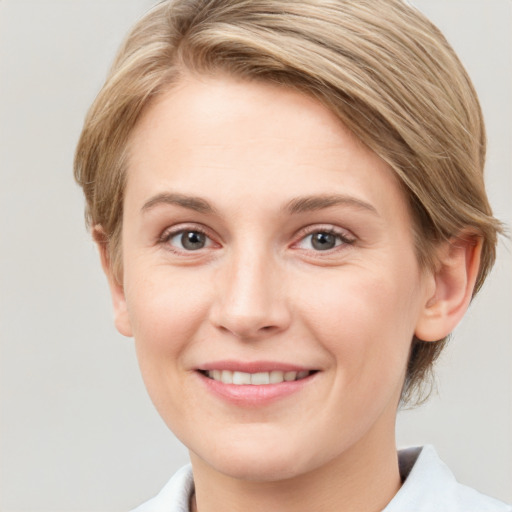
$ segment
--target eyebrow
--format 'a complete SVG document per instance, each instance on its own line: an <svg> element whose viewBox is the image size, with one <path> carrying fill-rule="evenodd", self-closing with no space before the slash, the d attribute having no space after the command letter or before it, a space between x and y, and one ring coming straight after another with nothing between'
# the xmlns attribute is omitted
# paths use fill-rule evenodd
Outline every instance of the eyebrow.
<svg viewBox="0 0 512 512"><path fill-rule="evenodd" d="M145 202L141 210L144 212L148 211L160 205L176 205L205 214L214 213L215 209L204 199L197 197L174 193L161 193L154 196Z"/></svg>
<svg viewBox="0 0 512 512"><path fill-rule="evenodd" d="M297 214L325 209L334 206L345 205L368 211L378 216L379 215L375 207L368 203L352 196L340 195L313 195L309 196L298 197L291 200L284 206L283 210L290 214ZM203 198L176 193L161 193L154 196L145 202L141 210L144 212L148 211L160 205L175 205L205 214L209 214L216 213L215 208Z"/></svg>
<svg viewBox="0 0 512 512"><path fill-rule="evenodd" d="M313 195L311 196L306 196L293 199L286 204L285 209L289 214L296 214L320 210L334 206L344 205L367 211L379 216L379 214L375 207L371 204L351 196L341 195Z"/></svg>

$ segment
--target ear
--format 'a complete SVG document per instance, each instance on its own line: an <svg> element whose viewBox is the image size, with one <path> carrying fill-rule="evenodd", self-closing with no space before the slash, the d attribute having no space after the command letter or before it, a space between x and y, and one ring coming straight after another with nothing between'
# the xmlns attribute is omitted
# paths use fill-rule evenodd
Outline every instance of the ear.
<svg viewBox="0 0 512 512"><path fill-rule="evenodd" d="M108 239L101 225L96 225L92 230L92 235L98 248L101 260L103 270L107 278L110 290L114 313L114 322L117 329L122 335L129 337L133 336L124 290L123 284L119 282L118 278L115 274L108 245Z"/></svg>
<svg viewBox="0 0 512 512"><path fill-rule="evenodd" d="M445 337L452 332L465 313L471 300L479 270L482 245L482 238L472 233L462 232L459 236L444 243L438 248L436 255L437 266L432 275L434 285L428 295L415 330L416 337L424 341L437 341Z"/></svg>

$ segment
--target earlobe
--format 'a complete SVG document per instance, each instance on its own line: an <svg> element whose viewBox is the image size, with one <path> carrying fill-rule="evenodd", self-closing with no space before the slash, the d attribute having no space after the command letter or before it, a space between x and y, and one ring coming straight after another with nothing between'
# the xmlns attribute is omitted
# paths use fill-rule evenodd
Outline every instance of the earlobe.
<svg viewBox="0 0 512 512"><path fill-rule="evenodd" d="M133 337L126 301L123 284L119 282L114 272L108 245L108 240L101 225L96 225L92 230L92 234L98 249L100 256L101 264L108 281L114 313L114 322L117 329L122 335L129 337Z"/></svg>
<svg viewBox="0 0 512 512"><path fill-rule="evenodd" d="M463 232L459 236L444 243L437 249L437 265L432 276L434 284L433 290L428 296L420 316L415 332L416 337L424 341L437 341L442 339L452 332L465 313L471 300L479 270L482 241L480 237L472 233Z"/></svg>

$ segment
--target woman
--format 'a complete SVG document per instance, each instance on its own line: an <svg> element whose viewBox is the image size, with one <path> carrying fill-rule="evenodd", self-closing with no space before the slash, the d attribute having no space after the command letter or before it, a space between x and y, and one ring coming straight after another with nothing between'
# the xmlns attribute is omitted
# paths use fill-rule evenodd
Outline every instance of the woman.
<svg viewBox="0 0 512 512"><path fill-rule="evenodd" d="M499 222L493 218L483 186L485 136L479 104L469 78L443 36L421 14L399 1L179 0L159 3L130 33L103 88L88 114L77 150L75 176L85 191L88 218L110 286L118 331L135 339L140 368L151 398L165 422L190 450L191 465L176 475L158 496L137 510L213 511L218 510L387 510L511 510L507 506L457 483L430 447L396 454L394 424L399 403L418 403L425 398L431 367L493 265Z"/></svg>

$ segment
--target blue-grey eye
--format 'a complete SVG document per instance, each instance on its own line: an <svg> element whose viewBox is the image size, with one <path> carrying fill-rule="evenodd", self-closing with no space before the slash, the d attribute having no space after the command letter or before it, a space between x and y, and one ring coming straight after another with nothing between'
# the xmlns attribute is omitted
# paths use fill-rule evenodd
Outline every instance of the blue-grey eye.
<svg viewBox="0 0 512 512"><path fill-rule="evenodd" d="M317 231L311 232L299 241L297 245L300 248L305 250L322 251L327 251L346 244L352 245L353 241L343 234L335 231L326 230L328 231Z"/></svg>
<svg viewBox="0 0 512 512"><path fill-rule="evenodd" d="M209 240L207 236L203 233L199 231L187 230L175 234L169 239L169 243L173 246L184 250L189 251L199 250L205 248L208 244Z"/></svg>
<svg viewBox="0 0 512 512"><path fill-rule="evenodd" d="M311 237L311 245L314 249L319 251L328 250L333 248L337 246L337 241L339 241L339 236L332 233L322 232L317 232L310 235Z"/></svg>

